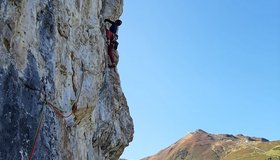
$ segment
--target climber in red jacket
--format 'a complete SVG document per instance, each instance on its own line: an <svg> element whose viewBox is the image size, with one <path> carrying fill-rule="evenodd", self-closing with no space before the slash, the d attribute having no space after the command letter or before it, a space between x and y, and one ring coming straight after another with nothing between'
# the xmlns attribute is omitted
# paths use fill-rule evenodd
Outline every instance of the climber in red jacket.
<svg viewBox="0 0 280 160"><path fill-rule="evenodd" d="M111 25L109 29L110 30L106 29L106 33L108 48L108 53L112 64L108 67L111 67L112 68L116 66L113 53L113 49L117 49L118 44L117 40L118 38L117 31L118 33L118 28L122 23L122 21L121 20L117 20L114 22L108 19L105 19L105 22L107 22L111 23Z"/></svg>

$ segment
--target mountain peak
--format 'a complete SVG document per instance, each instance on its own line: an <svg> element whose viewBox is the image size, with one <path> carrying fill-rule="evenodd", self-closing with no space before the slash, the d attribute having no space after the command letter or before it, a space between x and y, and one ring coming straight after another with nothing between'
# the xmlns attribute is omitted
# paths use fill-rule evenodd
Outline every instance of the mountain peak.
<svg viewBox="0 0 280 160"><path fill-rule="evenodd" d="M209 134L207 132L201 129L198 129L193 133L198 134Z"/></svg>
<svg viewBox="0 0 280 160"><path fill-rule="evenodd" d="M166 159L173 160L177 159L186 160L192 159L209 160L230 160L235 159L239 157L245 156L246 158L240 160L250 159L250 157L260 157L265 160L274 156L280 156L280 151L274 151L274 148L280 145L280 141L269 142L267 139L263 138L252 137L246 136L240 134L235 136L231 134L211 134L201 129L199 129L194 132L192 132L172 145L162 150L155 155L150 157L145 158L142 160L159 160Z"/></svg>

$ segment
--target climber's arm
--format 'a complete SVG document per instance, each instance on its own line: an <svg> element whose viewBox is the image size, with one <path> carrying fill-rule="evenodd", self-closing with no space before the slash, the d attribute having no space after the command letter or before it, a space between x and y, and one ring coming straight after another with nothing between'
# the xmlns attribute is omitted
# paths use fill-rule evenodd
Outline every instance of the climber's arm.
<svg viewBox="0 0 280 160"><path fill-rule="evenodd" d="M108 22L112 24L116 23L108 19L106 19L103 21Z"/></svg>

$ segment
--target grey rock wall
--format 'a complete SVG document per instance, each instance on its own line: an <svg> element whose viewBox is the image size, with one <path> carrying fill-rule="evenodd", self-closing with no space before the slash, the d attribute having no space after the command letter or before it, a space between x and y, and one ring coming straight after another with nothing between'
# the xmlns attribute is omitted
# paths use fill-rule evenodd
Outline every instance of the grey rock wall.
<svg viewBox="0 0 280 160"><path fill-rule="evenodd" d="M118 70L108 68L108 60L107 47L105 41L105 29L104 18L115 20L122 14L123 0L0 0L0 120L0 159L28 159L32 155L32 159L65 159L114 160L119 158L125 148L133 139L133 123L126 100L121 88ZM34 146L35 137L39 126L40 130L36 145ZM34 147L34 154L30 153Z"/></svg>

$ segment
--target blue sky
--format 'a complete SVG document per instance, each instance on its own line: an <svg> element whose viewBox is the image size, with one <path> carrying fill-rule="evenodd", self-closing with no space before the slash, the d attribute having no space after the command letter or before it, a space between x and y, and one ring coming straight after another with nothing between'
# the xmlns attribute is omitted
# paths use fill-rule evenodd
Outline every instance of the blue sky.
<svg viewBox="0 0 280 160"><path fill-rule="evenodd" d="M237 134L241 133L245 135L263 137L272 140L280 139L280 0L274 0L145 0L137 1L133 0L125 0L124 12L121 18L123 22L119 32L119 46L120 60L118 68L121 77L122 87L128 101L135 128L134 140L126 149L122 157L131 160L139 159L153 154L173 143L190 132L198 129L202 129L210 133L222 133Z"/></svg>

